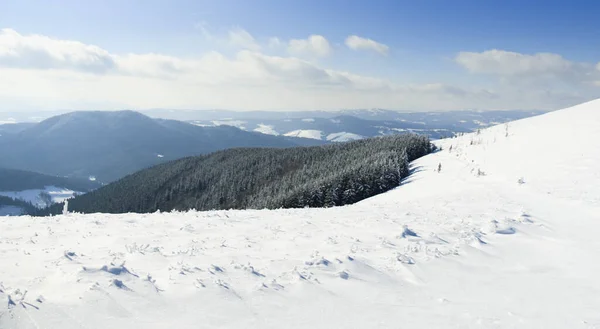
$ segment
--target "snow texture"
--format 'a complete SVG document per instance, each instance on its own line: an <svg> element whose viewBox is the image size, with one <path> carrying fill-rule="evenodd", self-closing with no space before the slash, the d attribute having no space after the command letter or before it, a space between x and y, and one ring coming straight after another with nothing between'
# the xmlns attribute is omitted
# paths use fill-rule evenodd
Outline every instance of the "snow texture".
<svg viewBox="0 0 600 329"><path fill-rule="evenodd" d="M596 142L600 137L600 101L594 102L437 142L442 150L413 162L413 174L397 189L350 206L324 209L261 210L139 214L72 214L43 218L0 218L0 328L441 328L600 328L600 264L597 260L600 247L600 154Z"/></svg>

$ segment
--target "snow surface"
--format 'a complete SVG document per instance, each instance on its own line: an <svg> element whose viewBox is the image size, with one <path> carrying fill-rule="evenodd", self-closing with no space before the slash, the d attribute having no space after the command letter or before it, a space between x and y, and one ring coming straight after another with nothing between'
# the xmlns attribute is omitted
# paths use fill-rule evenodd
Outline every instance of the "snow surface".
<svg viewBox="0 0 600 329"><path fill-rule="evenodd" d="M326 140L334 142L344 142L362 139L365 138L362 136L357 134L346 132L340 132L336 133L332 133L328 135L327 134Z"/></svg>
<svg viewBox="0 0 600 329"><path fill-rule="evenodd" d="M293 137L307 138L321 140L323 139L323 132L319 130L295 130L284 134L284 136Z"/></svg>
<svg viewBox="0 0 600 329"><path fill-rule="evenodd" d="M351 206L322 209L223 211L116 215L102 214L81 215L71 214L45 218L0 218L0 328L453 328L600 328L600 265L598 261L600 222L600 154L596 142L600 137L600 100L577 107L534 117L452 139L437 141L442 150L413 162L414 173L398 188Z"/></svg>
<svg viewBox="0 0 600 329"><path fill-rule="evenodd" d="M255 132L257 132L270 135L278 136L280 134L273 128L275 127L271 125L259 124L257 128L254 129Z"/></svg>
<svg viewBox="0 0 600 329"><path fill-rule="evenodd" d="M84 192L72 191L72 190L54 186L46 186L45 189L35 189L20 191L0 191L0 195L12 198L21 200L32 203L35 207L42 208L47 206L44 202L40 197L40 192L46 192L50 194L53 203L58 203L62 202L67 199L73 197L74 193L77 194L81 194Z"/></svg>

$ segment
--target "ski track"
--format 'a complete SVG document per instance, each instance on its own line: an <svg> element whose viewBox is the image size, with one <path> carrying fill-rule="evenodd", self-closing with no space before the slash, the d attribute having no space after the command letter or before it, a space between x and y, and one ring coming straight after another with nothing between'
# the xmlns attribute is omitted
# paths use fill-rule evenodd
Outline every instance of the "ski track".
<svg viewBox="0 0 600 329"><path fill-rule="evenodd" d="M600 103L596 101L569 109L519 121L436 143L443 149L413 163L413 174L397 189L350 206L322 209L220 211L143 214L71 214L44 218L0 217L0 328L96 328L132 326L143 328L337 328L600 328L600 266L596 260L600 244L597 237L600 227L600 153L594 143L600 135ZM37 306L10 305L9 299Z"/></svg>

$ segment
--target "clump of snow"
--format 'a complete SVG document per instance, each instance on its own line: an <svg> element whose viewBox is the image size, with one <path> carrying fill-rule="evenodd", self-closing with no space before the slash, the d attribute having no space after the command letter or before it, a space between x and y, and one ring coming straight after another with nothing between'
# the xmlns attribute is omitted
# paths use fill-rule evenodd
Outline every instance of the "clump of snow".
<svg viewBox="0 0 600 329"><path fill-rule="evenodd" d="M270 135L278 136L279 134L274 128L272 125L259 124L257 128L254 129L255 132L257 132Z"/></svg>
<svg viewBox="0 0 600 329"><path fill-rule="evenodd" d="M344 142L362 139L365 138L362 136L357 134L346 132L337 132L339 133L334 133L327 135L326 140L334 142Z"/></svg>
<svg viewBox="0 0 600 329"><path fill-rule="evenodd" d="M164 158L164 155L160 154L157 154L157 157L160 158Z"/></svg>
<svg viewBox="0 0 600 329"><path fill-rule="evenodd" d="M321 140L323 139L323 132L318 130L295 130L284 134L284 136L293 137L307 138Z"/></svg>
<svg viewBox="0 0 600 329"><path fill-rule="evenodd" d="M312 118L304 118L306 119L302 119L301 121L306 122L313 122L316 120Z"/></svg>
<svg viewBox="0 0 600 329"><path fill-rule="evenodd" d="M350 206L322 209L288 209L139 214L75 214L42 218L0 218L0 299L0 328L81 328L132 327L157 328L217 327L222 328L362 328L384 327L433 328L592 328L600 326L600 280L600 263L596 261L600 243L600 169L596 142L600 137L600 101L572 108L436 142L442 149L412 163L413 174L398 188ZM517 184L519 177L527 177L527 184ZM473 174L481 167L486 176ZM65 257L65 249L74 256Z"/></svg>

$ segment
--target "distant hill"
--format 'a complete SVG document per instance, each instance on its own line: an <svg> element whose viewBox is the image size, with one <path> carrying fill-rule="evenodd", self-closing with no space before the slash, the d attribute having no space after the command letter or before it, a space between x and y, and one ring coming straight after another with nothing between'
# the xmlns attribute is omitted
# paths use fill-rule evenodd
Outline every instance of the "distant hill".
<svg viewBox="0 0 600 329"><path fill-rule="evenodd" d="M270 136L254 132L246 132L231 126L201 127L178 121L153 119L134 111L119 111L117 112L74 112L49 118L37 124L30 124L16 131L6 132L0 138L0 166L39 172L53 175L83 178L93 176L102 182L110 182L141 169L183 157L202 154L233 147L286 147L322 144L318 141L305 139Z"/></svg>
<svg viewBox="0 0 600 329"><path fill-rule="evenodd" d="M97 212L109 213L146 212L195 209L200 210L219 209L319 207L336 206L350 204L388 190L399 185L401 180L409 174L409 162L429 153L433 149L427 137L413 134L381 137L331 145L302 148L274 149L231 149L197 157L191 157L159 165L136 173L92 192L69 201L69 210L86 213ZM48 212L60 213L62 205L56 205Z"/></svg>

